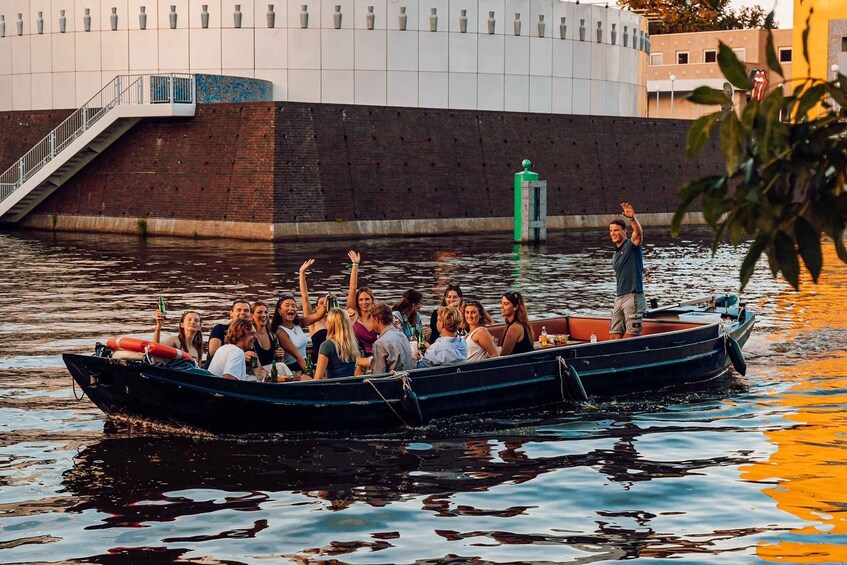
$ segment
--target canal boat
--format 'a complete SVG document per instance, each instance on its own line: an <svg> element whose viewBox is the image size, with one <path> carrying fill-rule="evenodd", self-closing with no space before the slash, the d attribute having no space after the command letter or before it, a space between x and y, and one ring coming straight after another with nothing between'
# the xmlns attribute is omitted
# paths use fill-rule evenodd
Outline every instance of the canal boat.
<svg viewBox="0 0 847 565"><path fill-rule="evenodd" d="M143 360L116 358L110 348L101 346L93 356L66 354L62 356L76 384L104 413L195 427L217 433L259 433L310 430L384 429L405 426L423 426L441 418L560 403L573 404L591 399L660 391L710 381L733 369L743 375L747 367L741 349L752 332L756 316L732 295L699 299L646 311L641 336L617 340L609 340L609 317L574 315L532 321L537 336L543 327L551 337L550 344L535 351L469 363L428 368L399 373L283 383L268 383L222 379L200 370L182 370ZM494 336L502 338L503 325L489 328Z"/></svg>

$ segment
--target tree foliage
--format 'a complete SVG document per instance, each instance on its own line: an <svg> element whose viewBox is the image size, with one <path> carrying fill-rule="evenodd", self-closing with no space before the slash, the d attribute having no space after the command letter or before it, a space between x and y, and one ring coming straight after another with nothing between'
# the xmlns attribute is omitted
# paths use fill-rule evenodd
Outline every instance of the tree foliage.
<svg viewBox="0 0 847 565"><path fill-rule="evenodd" d="M759 5L743 7L737 10L730 7L730 0L702 0L698 1L676 0L619 0L619 6L655 15L662 21L651 23L650 30L651 34L661 34L742 29L760 29L766 26L767 12ZM774 21L769 25L776 25Z"/></svg>
<svg viewBox="0 0 847 565"><path fill-rule="evenodd" d="M806 78L792 81L793 90L786 96L781 88L775 89L762 100L751 100L739 115L730 108L703 116L694 122L688 133L688 154L693 156L706 146L714 126L719 126L721 151L725 166L725 174L704 177L687 183L679 189L681 203L673 218L672 232L678 236L683 217L693 201L701 197L704 218L715 231L713 252L725 235L734 246L749 238L753 240L741 266L740 275L741 289L746 285L760 256L765 253L773 276L779 273L797 290L800 283L800 260L816 283L823 266L821 233L829 236L841 261L847 262L844 238L847 219L847 77L840 73L834 80ZM725 77L738 89L750 90L752 85L745 68L729 47L720 43L717 61ZM702 86L687 97L697 104L731 106L731 102L722 91ZM772 35L769 31L766 52L769 69L781 76L783 71L776 55ZM792 116L792 122L779 121L785 115ZM804 34L804 55L808 51Z"/></svg>

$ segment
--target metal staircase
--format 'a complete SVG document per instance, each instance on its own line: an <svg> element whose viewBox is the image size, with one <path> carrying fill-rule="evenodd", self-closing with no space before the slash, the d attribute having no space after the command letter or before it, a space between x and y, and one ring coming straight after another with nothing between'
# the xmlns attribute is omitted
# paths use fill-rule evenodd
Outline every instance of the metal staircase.
<svg viewBox="0 0 847 565"><path fill-rule="evenodd" d="M8 169L0 175L0 223L16 223L143 118L158 117L194 116L196 104L196 82L193 74L119 75L51 132Z"/></svg>

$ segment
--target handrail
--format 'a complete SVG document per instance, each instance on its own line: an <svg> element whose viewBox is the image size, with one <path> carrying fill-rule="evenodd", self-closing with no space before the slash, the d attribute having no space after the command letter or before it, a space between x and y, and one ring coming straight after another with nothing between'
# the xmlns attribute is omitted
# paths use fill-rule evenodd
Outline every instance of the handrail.
<svg viewBox="0 0 847 565"><path fill-rule="evenodd" d="M196 82L193 74L183 73L170 73L150 75L118 75L82 106L74 112L10 167L0 175L0 203L4 200L81 135L117 106L156 104L194 104L196 99Z"/></svg>

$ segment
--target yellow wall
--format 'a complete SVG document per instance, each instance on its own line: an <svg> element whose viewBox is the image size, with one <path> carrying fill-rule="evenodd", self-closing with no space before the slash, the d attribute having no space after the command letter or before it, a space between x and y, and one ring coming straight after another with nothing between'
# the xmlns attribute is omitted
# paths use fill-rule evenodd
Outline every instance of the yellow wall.
<svg viewBox="0 0 847 565"><path fill-rule="evenodd" d="M810 77L829 80L833 78L830 69L831 64L838 62L838 52L828 54L829 38L829 21L837 19L844 20L847 16L847 0L794 0L793 52L794 76L800 78ZM802 35L806 27L806 21L809 16L811 11L810 32L808 41L809 59L809 65L803 58ZM840 33L837 39L836 49L840 52L841 42ZM842 65L841 74L847 72ZM828 60L831 54L834 60Z"/></svg>

